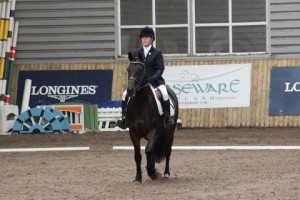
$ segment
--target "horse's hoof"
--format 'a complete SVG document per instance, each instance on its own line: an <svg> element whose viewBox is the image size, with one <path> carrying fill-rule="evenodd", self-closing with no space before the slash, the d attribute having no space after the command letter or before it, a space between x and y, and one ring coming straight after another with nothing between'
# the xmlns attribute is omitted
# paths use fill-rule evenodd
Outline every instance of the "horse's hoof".
<svg viewBox="0 0 300 200"><path fill-rule="evenodd" d="M151 174L150 178L153 180L155 180L159 177L161 177L161 173L160 173L156 171L152 176Z"/></svg>
<svg viewBox="0 0 300 200"><path fill-rule="evenodd" d="M138 185L142 184L142 182L137 180L135 180L132 182L136 185Z"/></svg>
<svg viewBox="0 0 300 200"><path fill-rule="evenodd" d="M166 179L170 179L170 175L168 174L164 174L163 178Z"/></svg>
<svg viewBox="0 0 300 200"><path fill-rule="evenodd" d="M154 174L149 176L152 180L158 179L157 178L157 174L155 172Z"/></svg>

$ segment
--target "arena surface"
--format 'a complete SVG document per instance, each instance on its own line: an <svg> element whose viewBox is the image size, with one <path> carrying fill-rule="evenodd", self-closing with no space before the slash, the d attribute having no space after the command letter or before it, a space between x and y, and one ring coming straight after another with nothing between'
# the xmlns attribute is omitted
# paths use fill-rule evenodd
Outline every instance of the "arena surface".
<svg viewBox="0 0 300 200"><path fill-rule="evenodd" d="M59 147L91 147L88 151L27 152L9 153L0 153L0 200L7 200L11 199L26 200L80 199L84 200L121 199L141 199L145 200L176 199L211 199L215 200L256 199L278 199L295 200L300 198L300 150L173 150L171 158L171 178L152 180L147 176L145 168L145 154L142 150L143 182L140 186L132 183L135 175L135 165L133 157L133 151L127 150L113 150L113 146L132 145L127 132L102 132L98 133L55 135L48 134L0 136L0 149L8 148ZM271 129L184 129L176 131L174 145L179 146L253 146L300 146L300 130L296 128L273 128ZM163 173L164 163L156 164L157 169Z"/></svg>

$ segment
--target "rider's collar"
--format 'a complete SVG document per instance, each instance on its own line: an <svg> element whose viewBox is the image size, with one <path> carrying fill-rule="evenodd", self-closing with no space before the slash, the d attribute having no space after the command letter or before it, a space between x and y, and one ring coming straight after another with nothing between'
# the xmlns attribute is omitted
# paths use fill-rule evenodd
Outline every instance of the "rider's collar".
<svg viewBox="0 0 300 200"><path fill-rule="evenodd" d="M149 47L145 47L143 46L145 58L147 56L152 46L152 45L147 46Z"/></svg>

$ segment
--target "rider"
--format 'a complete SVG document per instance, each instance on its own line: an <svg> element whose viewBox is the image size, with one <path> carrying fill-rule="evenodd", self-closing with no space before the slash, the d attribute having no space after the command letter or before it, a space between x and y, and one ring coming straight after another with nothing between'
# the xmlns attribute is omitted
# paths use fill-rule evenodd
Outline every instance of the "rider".
<svg viewBox="0 0 300 200"><path fill-rule="evenodd" d="M163 79L162 75L165 69L164 64L163 56L161 51L153 46L153 42L155 39L155 34L152 28L146 26L140 30L140 35L139 33L140 40L142 47L134 50L134 57L138 57L139 51L143 56L144 60L143 61L146 67L146 71L147 81L154 87L159 89L162 95L163 99L162 107L164 112L165 118L165 125L168 126L174 124L174 120L170 115L170 102L169 98L165 84L165 80ZM126 123L125 115L127 103L127 91L125 90L122 97L122 120L117 120L117 126L125 130L127 126Z"/></svg>

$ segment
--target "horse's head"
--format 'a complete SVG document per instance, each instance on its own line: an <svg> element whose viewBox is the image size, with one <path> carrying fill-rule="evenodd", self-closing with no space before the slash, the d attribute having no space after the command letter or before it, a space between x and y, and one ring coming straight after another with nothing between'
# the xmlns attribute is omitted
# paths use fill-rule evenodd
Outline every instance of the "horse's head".
<svg viewBox="0 0 300 200"><path fill-rule="evenodd" d="M132 52L129 52L128 57L130 61L130 63L127 69L128 74L128 78L127 93L129 96L133 96L138 89L142 86L143 80L144 79L146 66L145 65L142 61L142 55L139 54L137 58L135 57L134 56Z"/></svg>

